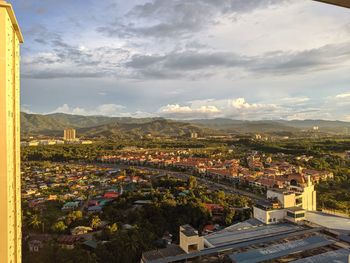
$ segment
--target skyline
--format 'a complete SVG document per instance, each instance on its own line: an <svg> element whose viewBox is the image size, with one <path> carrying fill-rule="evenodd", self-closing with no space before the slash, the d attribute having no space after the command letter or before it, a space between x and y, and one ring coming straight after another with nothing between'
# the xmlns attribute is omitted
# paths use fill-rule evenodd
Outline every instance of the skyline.
<svg viewBox="0 0 350 263"><path fill-rule="evenodd" d="M208 0L140 1L125 2L108 0L103 2L62 0L58 6L54 1L12 0L25 40L22 50L22 110L31 113L49 113L60 112L73 114L142 117L157 116L177 119L226 117L236 119L324 119L350 121L350 73L350 23L349 10L310 1L264 1L219 0L214 3Z"/></svg>

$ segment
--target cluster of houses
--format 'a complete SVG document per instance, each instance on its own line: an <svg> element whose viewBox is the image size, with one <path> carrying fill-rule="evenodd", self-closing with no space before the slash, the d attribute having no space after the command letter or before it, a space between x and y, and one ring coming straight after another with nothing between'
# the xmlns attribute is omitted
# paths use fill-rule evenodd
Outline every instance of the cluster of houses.
<svg viewBox="0 0 350 263"><path fill-rule="evenodd" d="M112 183L113 177L111 175L119 173L117 172L119 171L106 168L93 166L94 165L64 164L45 163L45 165L36 165L24 163L21 170L22 176L22 199L34 203L36 199L53 200L73 200L73 199L81 201L86 199L84 192L91 190L102 191ZM60 193L58 196L56 192ZM57 191L58 188L61 191Z"/></svg>
<svg viewBox="0 0 350 263"><path fill-rule="evenodd" d="M59 200L63 203L62 207L62 211L70 211L78 209L85 205L88 212L92 212L101 211L104 205L116 198L125 190L130 190L138 183L147 183L150 177L144 177L133 175L128 176L124 174L120 174L120 170L118 169L88 165L72 164L68 163L64 164L45 164L45 166L36 166L32 164L28 164L24 163L22 170L22 200L28 203L29 208L34 208L43 204L47 201Z"/></svg>
<svg viewBox="0 0 350 263"><path fill-rule="evenodd" d="M137 200L133 202L133 210L153 203L146 198L150 192L150 181L154 175L146 170L138 170L137 175L129 176L118 170L90 165L68 164L46 164L45 167L41 166L36 166L32 164L23 166L23 201L28 203L28 208L34 210L47 211L46 207L50 201L58 201L61 205L58 221L62 220L73 211L81 211L83 217L87 218L97 215L103 211L103 207L109 203L114 201L125 191L133 191L132 185L139 185L139 189L146 199L142 200ZM30 231L25 231L24 239L28 246L30 252L35 253L43 249L46 243L54 243L65 249L73 249L78 246L90 250L95 249L100 241L96 238L109 223L101 220L99 227L95 229L85 225L74 225L64 234L33 233ZM206 233L211 233L221 228L221 222L223 222L224 211L224 207L218 204L213 204L209 203L204 205L213 215L213 223L206 225L203 231ZM186 187L178 186L176 195L181 196L189 195L189 191ZM133 228L133 225L125 224L121 227L126 230ZM171 243L171 235L165 235L163 239ZM161 192L167 192L166 187L158 187L157 190ZM67 191L56 191L60 188ZM45 184L46 187L39 187Z"/></svg>
<svg viewBox="0 0 350 263"><path fill-rule="evenodd" d="M102 156L98 159L102 162L113 163L122 163L141 166L149 166L174 169L195 173L201 176L227 179L246 183L250 185L265 188L283 188L291 184L302 184L306 182L308 176L311 177L312 182L317 183L321 180L325 180L333 178L333 173L326 171L320 171L296 166L285 161L273 161L271 157L263 158L256 152L250 154L246 159L244 163L239 159L222 160L219 158L204 158L192 157L176 152L150 152L146 151L142 152L126 151L117 155L109 156ZM299 160L310 159L313 157L299 156Z"/></svg>
<svg viewBox="0 0 350 263"><path fill-rule="evenodd" d="M31 163L23 163L22 174L22 202L29 204L27 209L25 204L23 209L42 211L46 211L49 204L52 200L62 205L57 215L63 216L56 220L61 220L72 211L81 211L83 217L87 218L91 215L95 215L101 213L105 205L114 201L125 191L132 191L136 184L147 184L152 175L138 176L134 175L130 176L124 174L118 169L69 163L62 164L48 163L43 163L39 165ZM72 249L77 245L92 249L96 248L97 242L93 235L100 232L108 223L102 221L97 229L82 225L73 227L69 230L70 234L56 235L50 234L26 233L25 240L31 252L38 252L48 242L53 242L67 249ZM145 205L136 203L134 206ZM132 227L125 224L124 228Z"/></svg>

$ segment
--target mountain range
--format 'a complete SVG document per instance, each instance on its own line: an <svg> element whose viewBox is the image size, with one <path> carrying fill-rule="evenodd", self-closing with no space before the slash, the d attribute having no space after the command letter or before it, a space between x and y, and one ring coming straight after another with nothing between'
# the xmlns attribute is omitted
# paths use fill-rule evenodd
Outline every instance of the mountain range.
<svg viewBox="0 0 350 263"><path fill-rule="evenodd" d="M207 135L221 135L231 133L237 134L252 133L270 133L283 135L287 135L304 131L309 131L318 126L319 131L330 133L344 133L350 131L350 122L318 120L294 120L290 121L282 120L263 120L255 121L237 120L221 118L213 119L198 119L182 121L159 118L142 118L120 117L92 116L84 116L59 113L45 115L35 114L30 114L21 112L21 131L23 136L35 135L58 136L62 136L64 128L75 128L80 136L89 137L112 138L120 138L142 136L149 134L153 136L186 136L192 132L197 132L200 136Z"/></svg>

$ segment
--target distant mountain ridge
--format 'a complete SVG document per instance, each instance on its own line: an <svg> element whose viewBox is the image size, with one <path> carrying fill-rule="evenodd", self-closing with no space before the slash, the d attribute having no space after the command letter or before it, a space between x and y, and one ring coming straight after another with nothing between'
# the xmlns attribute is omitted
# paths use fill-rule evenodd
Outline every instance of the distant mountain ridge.
<svg viewBox="0 0 350 263"><path fill-rule="evenodd" d="M142 118L120 117L92 116L88 116L74 115L59 113L45 115L35 114L30 114L21 112L21 131L23 135L50 135L61 136L65 128L76 128L81 136L107 138L111 137L115 138L139 136L150 134L156 136L183 136L192 132L196 132L200 135L216 135L230 133L291 133L300 132L304 130L312 130L316 125L322 132L343 133L350 130L350 122L317 120L294 120L290 121L284 120L263 120L255 121L237 120L221 118L213 119L198 119L182 121L178 120L172 120L161 118Z"/></svg>
<svg viewBox="0 0 350 263"><path fill-rule="evenodd" d="M231 132L235 130L239 132L292 132L306 130L311 130L315 127L318 127L320 131L326 132L343 133L347 128L350 132L350 122L339 121L319 120L260 120L256 121L240 120L235 120L224 118L219 118L215 119L196 119L189 122L197 124L216 129L225 130Z"/></svg>
<svg viewBox="0 0 350 263"><path fill-rule="evenodd" d="M86 116L63 114L62 113L45 115L22 113L21 114L21 131L23 136L35 135L62 136L64 128L76 128L79 135L87 137L114 138L126 138L144 136L149 134L155 136L182 136L189 135L192 131L202 135L214 135L223 134L223 132L216 130L185 122L164 119L162 118L141 118L119 117L91 116Z"/></svg>

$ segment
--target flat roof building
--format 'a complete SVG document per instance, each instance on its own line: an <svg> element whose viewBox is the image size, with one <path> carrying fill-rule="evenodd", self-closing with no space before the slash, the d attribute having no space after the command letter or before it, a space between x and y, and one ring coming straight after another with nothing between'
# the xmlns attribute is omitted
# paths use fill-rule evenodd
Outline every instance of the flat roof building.
<svg viewBox="0 0 350 263"><path fill-rule="evenodd" d="M248 263L261 262L316 262L320 257L328 258L328 262L349 262L340 260L347 259L350 253L350 219L337 217L316 212L316 190L308 175L307 180L303 180L297 185L292 185L284 189L268 189L267 194L267 199L257 201L253 208L253 218L233 225L221 230L201 237L193 227L186 225L180 227L180 246L172 245L168 248L143 253L141 263L189 262L217 262L214 260L223 260L223 262Z"/></svg>
<svg viewBox="0 0 350 263"><path fill-rule="evenodd" d="M293 222L298 222L304 220L306 211L316 211L316 192L314 188L314 185L311 181L310 176L307 176L307 183L301 183L298 185L292 185L287 188L289 189L269 189L267 192L265 201L260 201L255 204L253 208L253 214L255 218L266 224L275 224L281 222L285 220L289 220Z"/></svg>
<svg viewBox="0 0 350 263"><path fill-rule="evenodd" d="M340 236L333 233L329 233L327 229L323 227L312 227L306 224L283 223L270 225L263 224L254 218L250 220L236 224L217 232L204 236L203 235L204 245L203 249L190 252L186 252L179 246L173 244L164 249L160 249L143 253L141 263L148 263L185 262L216 262L220 260L224 262L249 263L256 262L316 262L321 257L327 258L329 262L348 262L335 260L346 259L350 253L350 241L345 241Z"/></svg>

